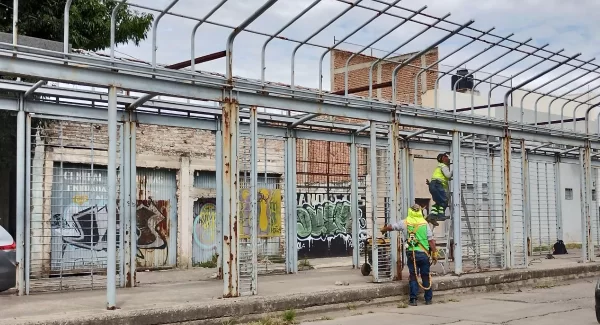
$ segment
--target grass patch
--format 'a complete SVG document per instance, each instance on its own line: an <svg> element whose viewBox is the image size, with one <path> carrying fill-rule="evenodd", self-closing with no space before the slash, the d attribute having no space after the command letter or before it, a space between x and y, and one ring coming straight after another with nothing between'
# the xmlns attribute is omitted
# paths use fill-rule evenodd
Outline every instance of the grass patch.
<svg viewBox="0 0 600 325"><path fill-rule="evenodd" d="M555 285L555 283L549 282L540 282L542 283L538 283L533 286L534 289L549 289L554 287Z"/></svg>
<svg viewBox="0 0 600 325"><path fill-rule="evenodd" d="M351 316L359 316L364 314L362 312L359 312L351 314Z"/></svg>
<svg viewBox="0 0 600 325"><path fill-rule="evenodd" d="M456 298L450 298L446 301L451 302L459 302L460 300Z"/></svg>
<svg viewBox="0 0 600 325"><path fill-rule="evenodd" d="M213 254L213 256L212 255L211 260L203 262L193 264L193 267L212 268L217 268L218 254Z"/></svg>
<svg viewBox="0 0 600 325"><path fill-rule="evenodd" d="M296 311L292 309L288 310L287 310L282 314L282 318L285 322L289 323L293 323L295 321L296 317Z"/></svg>
<svg viewBox="0 0 600 325"><path fill-rule="evenodd" d="M405 302L400 302L397 306L397 308L408 308L408 304Z"/></svg>
<svg viewBox="0 0 600 325"><path fill-rule="evenodd" d="M356 305L352 304L348 304L347 307L348 310L356 310L357 306L356 308Z"/></svg>
<svg viewBox="0 0 600 325"><path fill-rule="evenodd" d="M582 248L582 244L576 243L569 243L564 246L568 249L580 249Z"/></svg>

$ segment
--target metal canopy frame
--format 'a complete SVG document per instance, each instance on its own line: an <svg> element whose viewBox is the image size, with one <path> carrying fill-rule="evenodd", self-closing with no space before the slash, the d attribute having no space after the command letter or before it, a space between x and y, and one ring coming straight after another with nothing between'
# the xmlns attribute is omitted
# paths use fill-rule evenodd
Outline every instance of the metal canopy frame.
<svg viewBox="0 0 600 325"><path fill-rule="evenodd" d="M256 133L286 138L287 171L294 175L295 139L337 141L351 144L356 152L356 145L387 148L393 157L400 140L404 149L447 151L452 148L454 160L459 162L461 148L468 148L468 153L489 155L497 150L502 161L502 218L505 252L503 266L511 269L513 261L512 201L511 154L520 154L524 166L530 157L550 161L572 161L581 165L583 178L591 175L591 167L600 167L600 135L589 131L590 114L599 104L565 96L600 79L600 65L579 58L581 54L567 54L530 43L531 39L522 42L492 33L494 29L475 27L475 21L457 22L450 20L450 13L440 18L427 13L427 7L411 9L398 0L326 0L344 4L343 10L304 39L298 40L282 35L286 30L325 0L315 0L274 33L256 31L248 28L253 22L267 14L279 0L266 0L236 27L209 19L218 11L225 10L228 0L222 0L201 17L174 13L178 0L173 0L163 9L119 1L112 14L110 55L105 56L83 51L69 52L69 14L72 0L65 5L64 52L58 52L17 45L18 0L15 0L13 43L0 43L0 74L41 80L35 83L0 81L0 89L16 94L15 98L0 98L0 108L17 111L17 156L18 193L26 193L28 174L24 167L26 158L24 135L27 128L26 117L39 116L62 119L107 121L109 128L109 189L115 190L117 123L127 123L130 137L128 148L135 148L135 122L213 130L218 134L217 170L222 184L218 190L221 199L217 211L222 227L222 261L225 297L241 296L237 204L239 195L237 138L241 131L249 131L252 153L256 154ZM359 10L376 12L341 39L347 40L385 16L399 23L346 60L344 89L331 92L322 90L323 58L343 42L331 45L316 44L312 39L323 34L329 27ZM123 5L158 12L152 31L152 63L127 61L115 57L116 12ZM478 80L477 84L489 84L487 114L475 114L472 93L470 114L462 114L460 110L441 110L437 107L438 85L443 76L460 76L451 89L456 99L458 82L502 60L508 60L489 77ZM197 22L192 31L189 69L177 70L156 62L158 22L167 15ZM225 44L225 75L197 70L195 54L197 33L205 23L232 30ZM411 34L395 48L369 63L368 85L349 89L348 67L351 60L395 31L404 29L407 23L423 25L423 29ZM234 41L246 32L267 38L261 50L261 79L252 79L234 75ZM291 56L291 78L289 86L265 81L267 45L274 39L297 44ZM294 70L296 54L303 45L323 49L318 66L318 89L312 89L295 85ZM116 197L110 195L108 229L112 231L108 238L110 268L107 277L107 309L114 309L116 305L115 251ZM25 290L25 195L17 195L18 288L21 295ZM582 214L585 261L594 260L593 247L589 236L591 195L591 182L582 182ZM453 182L453 209L456 256L455 273L462 273L460 202L461 183ZM398 102L396 77L403 68L419 69L414 80L414 101ZM418 104L418 79L425 71L437 74L434 86L435 105L432 109ZM432 49L456 39L468 40L433 63L424 66L412 62ZM439 63L463 55L465 50L476 52L454 68L469 64L480 66L466 76L438 69ZM429 38L433 31L444 35L425 40L430 45L399 62L393 55L415 40ZM526 67L517 74L521 80L516 86L505 86L506 81L494 82L491 77L522 64ZM376 64L394 64L392 81L373 85L373 70ZM520 121L509 120L509 98L515 91L523 91ZM523 123L523 99L530 94L537 95L534 123ZM492 91L501 89L503 116L496 119L490 114ZM45 86L46 81L103 88L108 92L87 91ZM550 120L551 105L558 100L566 101L561 110L561 128L554 128ZM547 123L537 122L537 103L544 97L550 98ZM408 203L407 184L402 184L386 195L397 198L395 205ZM568 103L574 103L573 130L564 129L563 110ZM125 173L131 180L124 191L131 191L135 180L135 152L124 160L131 164ZM576 127L576 108L589 104L584 118L585 130L580 133ZM286 257L286 271L297 273L297 253L289 252ZM154 98L159 95L182 99L218 103L220 107ZM372 90L391 87L391 99L374 98ZM320 116L334 116L363 121L359 123L324 121ZM294 214L291 209L286 214L286 221L292 223L285 240L294 232ZM556 94L574 81L589 77L578 87ZM249 295L257 293L256 275L253 270ZM119 89L143 93L136 97L116 94ZM295 180L286 180L287 195L296 188ZM252 163L252 187L256 187L256 165ZM491 50L503 50L490 59L482 57ZM276 109L285 113L259 112L257 108ZM130 223L134 221L135 211L125 211ZM455 161L455 177L460 180L460 169ZM256 263L256 249L252 249L251 263ZM371 160L377 163L376 150L371 150ZM368 90L368 97L351 95ZM286 196L286 201L292 209L295 202ZM373 255L377 256L377 245L373 245ZM219 52L208 59L223 57ZM392 252L391 264L398 258ZM296 246L288 242L287 247L292 249ZM378 10L373 3L384 6ZM531 91L523 88L532 84Z"/></svg>

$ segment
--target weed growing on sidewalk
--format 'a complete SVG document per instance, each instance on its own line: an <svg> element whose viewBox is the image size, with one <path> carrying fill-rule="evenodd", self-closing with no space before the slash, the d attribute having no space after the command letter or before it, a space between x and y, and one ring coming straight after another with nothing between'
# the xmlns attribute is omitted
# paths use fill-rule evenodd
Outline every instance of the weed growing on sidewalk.
<svg viewBox="0 0 600 325"><path fill-rule="evenodd" d="M351 303L347 305L347 309L351 310L355 310L357 308L356 305L355 305Z"/></svg>
<svg viewBox="0 0 600 325"><path fill-rule="evenodd" d="M285 311L282 316L283 320L289 323L293 323L295 321L296 315L296 311L292 309Z"/></svg>

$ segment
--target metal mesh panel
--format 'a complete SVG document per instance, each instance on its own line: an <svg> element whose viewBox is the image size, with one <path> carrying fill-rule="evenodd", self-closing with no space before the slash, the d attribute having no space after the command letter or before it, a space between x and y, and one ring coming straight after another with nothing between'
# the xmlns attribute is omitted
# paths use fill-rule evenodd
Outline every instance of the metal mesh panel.
<svg viewBox="0 0 600 325"><path fill-rule="evenodd" d="M600 174L599 172L599 168L592 167L592 177L593 181L592 186L592 193L591 216L592 220L591 221L592 232L594 247L595 254L598 255L600 248L600 210L597 191L598 187L598 183Z"/></svg>
<svg viewBox="0 0 600 325"><path fill-rule="evenodd" d="M297 143L296 161L297 177L297 221L298 255L299 259L330 257L343 257L352 255L352 229L351 206L350 146L345 143L301 139Z"/></svg>
<svg viewBox="0 0 600 325"><path fill-rule="evenodd" d="M284 198L286 194L284 190L285 178L284 152L285 140L280 138L270 138L266 136L260 136L257 145L257 167L258 175L257 179L258 189L257 201L258 205L258 274L268 274L285 272L286 247L285 242L285 209Z"/></svg>
<svg viewBox="0 0 600 325"><path fill-rule="evenodd" d="M239 290L241 295L249 295L256 290L257 279L255 278L256 272L255 256L257 251L253 243L254 228L257 227L256 222L256 216L252 216L251 197L250 193L251 189L251 156L252 142L249 134L240 132L238 152L239 174L239 202L238 207L239 211L238 216L239 249L238 251L239 265Z"/></svg>
<svg viewBox="0 0 600 325"><path fill-rule="evenodd" d="M106 284L108 201L107 164L108 136L107 125L69 121L33 119L31 137L31 161L30 208L28 242L28 266L31 292L60 290L91 289L104 288ZM121 178L118 170L117 178L117 272L123 263L119 247L123 247L123 238L120 234L120 224L119 211L122 207L119 198ZM117 145L118 156L117 167L121 166L121 140ZM117 133L122 140L121 127Z"/></svg>
<svg viewBox="0 0 600 325"><path fill-rule="evenodd" d="M461 173L461 215L462 231L461 235L462 241L463 267L466 272L474 270L487 270L502 267L503 255L503 208L501 158L473 152L466 148L461 155L460 169Z"/></svg>
<svg viewBox="0 0 600 325"><path fill-rule="evenodd" d="M525 220L524 198L523 177L523 162L521 153L517 153L513 152L511 155L511 164L510 168L511 176L511 226L512 240L511 244L512 254L512 264L514 268L522 268L527 266L526 263L527 245L525 229L526 229Z"/></svg>
<svg viewBox="0 0 600 325"><path fill-rule="evenodd" d="M375 196L377 201L376 217L374 227L375 229L379 229L383 226L390 223L390 217L392 208L391 204L392 187L391 180L392 168L391 163L392 155L389 147L376 148L376 158L377 164L376 169L377 173L376 177L377 183ZM392 280L391 243L391 239L388 232L382 240L377 240L377 272L373 273L374 282L382 282Z"/></svg>
<svg viewBox="0 0 600 325"><path fill-rule="evenodd" d="M531 255L537 255L552 253L552 246L558 238L558 223L556 209L555 168L554 163L530 159L529 164L530 196L530 210L531 216L529 230L530 228Z"/></svg>

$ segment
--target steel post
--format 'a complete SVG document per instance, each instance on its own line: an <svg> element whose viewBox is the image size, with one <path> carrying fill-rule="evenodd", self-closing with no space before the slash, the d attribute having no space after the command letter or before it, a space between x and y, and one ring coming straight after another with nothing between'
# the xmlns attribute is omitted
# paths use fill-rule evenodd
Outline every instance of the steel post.
<svg viewBox="0 0 600 325"><path fill-rule="evenodd" d="M389 223L393 223L397 222L398 218L399 193L401 192L401 188L399 170L400 163L399 136L399 124L397 121L393 121L390 126L390 136L388 136L388 147L389 151L388 155L389 159L389 194ZM391 250L391 274L393 280L401 280L401 269L397 267L399 259L398 252L398 232L390 232Z"/></svg>
<svg viewBox="0 0 600 325"><path fill-rule="evenodd" d="M557 225L557 240L563 240L564 238L563 228L562 207L561 175L560 168L560 155L556 155L555 158L556 160L554 165L555 173L555 191L556 203Z"/></svg>
<svg viewBox="0 0 600 325"><path fill-rule="evenodd" d="M258 177L257 166L258 161L257 148L258 142L257 109L255 105L250 108L250 158L250 191L251 211L250 222L252 254L252 264L251 287L251 295L256 295L257 293L258 262L257 255L257 249L258 243L257 239L258 233L258 225L257 218L258 214L257 199L258 190L257 177Z"/></svg>
<svg viewBox="0 0 600 325"><path fill-rule="evenodd" d="M298 260L297 237L297 202L296 198L297 180L297 163L296 165L297 157L297 140L295 136L291 142L291 148L292 162L290 165L293 177L292 178L291 207L291 235L291 245L293 249L290 253L292 256L293 261L292 265L294 274L298 272Z"/></svg>
<svg viewBox="0 0 600 325"><path fill-rule="evenodd" d="M521 148L522 184L523 208L523 236L524 258L524 267L527 267L528 263L528 254L529 246L528 248L529 228L529 221L531 218L530 193L529 176L529 161L528 156L529 152L525 149L525 140L520 140Z"/></svg>
<svg viewBox="0 0 600 325"><path fill-rule="evenodd" d="M136 259L137 255L137 233L136 229L137 221L137 202L136 198L137 188L137 155L136 151L137 133L137 117L135 111L128 110L129 115L130 135L129 159L130 161L129 167L129 186L130 194L128 203L129 213L129 246L130 258L128 275L127 276L128 287L133 287L137 286L137 263Z"/></svg>
<svg viewBox="0 0 600 325"><path fill-rule="evenodd" d="M286 254L285 256L286 260L286 273L290 274L294 272L292 252L295 247L292 246L292 212L291 205L293 189L292 178L295 177L292 173L291 166L294 162L292 152L292 143L295 139L292 135L293 130L288 129L288 133L286 138L284 150L285 172L285 179L284 202L286 208L285 211L285 232Z"/></svg>
<svg viewBox="0 0 600 325"><path fill-rule="evenodd" d="M125 176L126 172L124 167L126 158L124 153L125 141L125 131L123 125L119 130L119 145L120 159L118 168L119 172L118 181L119 179L119 203L117 210L118 220L120 220L118 231L119 234L118 239L119 263L118 273L119 275L119 287L124 288L126 284L125 269L126 257L124 251L124 242L125 244L124 235L127 222L125 221L123 216L125 211L125 186L126 180Z"/></svg>
<svg viewBox="0 0 600 325"><path fill-rule="evenodd" d="M379 233L379 229L377 229L377 198L378 200L377 191L377 140L377 136L376 123L372 121L370 123L370 167L371 189L371 213L372 231L371 235L372 241L371 249L372 257L371 255L372 274L373 282L378 282L379 275L378 266L378 245L377 240Z"/></svg>
<svg viewBox="0 0 600 325"><path fill-rule="evenodd" d="M512 243L512 227L511 223L512 217L511 195L512 187L510 163L511 165L511 148L510 143L511 141L509 131L505 129L505 135L502 139L502 159L503 167L502 165L503 187L503 225L504 247L505 258L504 263L504 268L508 269L512 268L512 254L513 250Z"/></svg>
<svg viewBox="0 0 600 325"><path fill-rule="evenodd" d="M25 294L29 296L30 290L30 281L31 259L31 181L31 176L32 172L31 163L31 151L32 125L31 114L26 114L25 137L25 213L25 275Z"/></svg>
<svg viewBox="0 0 600 325"><path fill-rule="evenodd" d="M582 161L583 188L581 193L582 201L582 247L582 258L584 262L589 262L594 261L595 257L592 230L591 217L592 195L592 187L591 158L591 143L587 140L585 146L581 149L582 153L581 157Z"/></svg>
<svg viewBox="0 0 600 325"><path fill-rule="evenodd" d="M18 291L18 295L21 296L25 294L25 209L26 211L25 202L25 186L26 188L25 177L26 172L25 167L25 142L26 116L24 108L24 99L21 95L18 102L19 107L17 118L16 168L16 243L17 281L16 286Z"/></svg>
<svg viewBox="0 0 600 325"><path fill-rule="evenodd" d="M451 183L452 199L452 211L453 233L454 244L453 251L453 256L455 269L454 272L457 276L463 273L462 245L462 240L461 235L462 229L460 207L461 176L460 173L460 132L454 131L452 134L452 170L453 178Z"/></svg>
<svg viewBox="0 0 600 325"><path fill-rule="evenodd" d="M215 142L216 146L216 182L217 180L216 189L217 194L216 203L216 244L218 257L217 262L218 271L217 272L217 278L223 279L223 264L224 260L223 251L223 230L224 232L223 223L223 170L223 133L221 127L222 122L220 118L216 120Z"/></svg>
<svg viewBox="0 0 600 325"><path fill-rule="evenodd" d="M117 198L116 196L117 188L116 184L117 178L116 166L117 160L117 144L118 140L117 136L117 87L111 86L108 92L108 136L109 142L108 149L107 194L108 198L107 205L108 214L107 231L107 309L112 310L116 309L116 252L117 248L116 237L116 219L117 209L116 202Z"/></svg>
<svg viewBox="0 0 600 325"><path fill-rule="evenodd" d="M238 159L239 115L239 103L233 98L226 98L222 105L223 159L223 191L222 195L223 207L223 267L224 289L223 293L224 297L237 297L240 295L239 284L239 270L238 241L240 228L238 224L239 187L238 176L239 172Z"/></svg>
<svg viewBox="0 0 600 325"><path fill-rule="evenodd" d="M359 240L360 226L359 222L358 187L358 173L357 150L354 133L351 135L350 152L350 165L351 187L351 198L350 200L352 205L351 209L352 227L352 236L353 258L353 268L360 268L360 255Z"/></svg>
<svg viewBox="0 0 600 325"><path fill-rule="evenodd" d="M64 8L63 35L63 51L66 55L69 51L70 29L70 10L72 3L73 0L67 0Z"/></svg>
<svg viewBox="0 0 600 325"><path fill-rule="evenodd" d="M131 212L130 205L132 201L131 182L131 127L129 119L129 112L127 112L127 120L123 126L124 131L122 145L123 143L121 154L123 158L121 170L122 171L121 178L123 186L121 192L122 196L121 205L123 208L120 215L121 225L121 232L120 237L124 239L122 242L121 251L122 261L125 260L121 268L121 274L125 275L125 283L121 283L121 286L131 287L131 283L129 274L130 270L131 260L130 233L133 229L131 226Z"/></svg>

